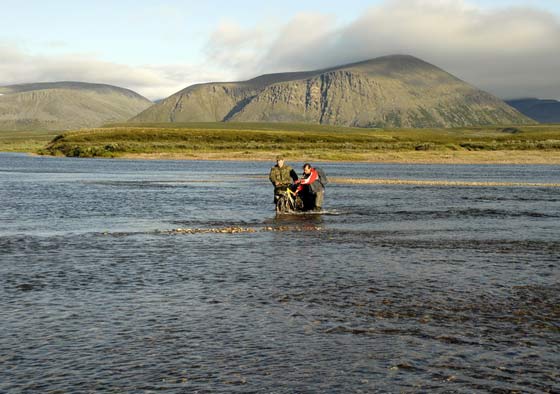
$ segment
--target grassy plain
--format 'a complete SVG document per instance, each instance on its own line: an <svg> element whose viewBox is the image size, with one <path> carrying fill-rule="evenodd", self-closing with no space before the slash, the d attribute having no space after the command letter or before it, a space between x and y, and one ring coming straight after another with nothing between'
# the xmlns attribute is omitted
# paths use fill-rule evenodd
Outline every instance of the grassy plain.
<svg viewBox="0 0 560 394"><path fill-rule="evenodd" d="M560 164L560 125L497 126L448 129L371 129L284 123L188 123L142 124L127 123L110 125L100 128L66 132L34 152L44 154L77 157L114 157L156 159L216 159L271 160L278 153L284 153L290 161L318 161L432 162L451 163L523 163Z"/></svg>
<svg viewBox="0 0 560 394"><path fill-rule="evenodd" d="M0 151L5 152L23 152L34 153L45 147L58 133L55 131L0 131Z"/></svg>

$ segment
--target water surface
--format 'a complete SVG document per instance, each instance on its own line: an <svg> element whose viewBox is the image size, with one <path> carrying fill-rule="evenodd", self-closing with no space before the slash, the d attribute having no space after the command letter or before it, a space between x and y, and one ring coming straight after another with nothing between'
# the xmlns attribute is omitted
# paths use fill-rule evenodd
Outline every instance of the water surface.
<svg viewBox="0 0 560 394"><path fill-rule="evenodd" d="M540 187L478 187L330 184L327 189L324 215L274 216L270 183L265 178L271 163L60 159L0 153L0 365L0 392L187 392L453 392L539 393L560 391L560 219L560 189ZM559 166L422 165L323 163L322 167L333 177L560 183ZM222 229L238 226L255 232L176 234L169 229Z"/></svg>

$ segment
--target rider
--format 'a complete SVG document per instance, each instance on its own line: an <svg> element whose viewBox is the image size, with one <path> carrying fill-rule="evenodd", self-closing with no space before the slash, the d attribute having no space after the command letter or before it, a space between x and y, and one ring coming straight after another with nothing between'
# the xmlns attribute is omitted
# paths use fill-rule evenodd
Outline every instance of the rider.
<svg viewBox="0 0 560 394"><path fill-rule="evenodd" d="M311 166L309 163L305 163L303 167L304 172L303 174L303 178L295 182L300 184L299 185L296 191L296 193L300 192L306 188L311 198L310 205L312 205L312 209L317 211L321 211L324 195L324 186L319 171Z"/></svg>
<svg viewBox="0 0 560 394"><path fill-rule="evenodd" d="M294 182L298 181L298 176L294 170L289 165L285 165L285 161L283 155L278 155L276 158L276 165L271 168L269 176L270 180L274 186L274 203L276 203L280 195Z"/></svg>

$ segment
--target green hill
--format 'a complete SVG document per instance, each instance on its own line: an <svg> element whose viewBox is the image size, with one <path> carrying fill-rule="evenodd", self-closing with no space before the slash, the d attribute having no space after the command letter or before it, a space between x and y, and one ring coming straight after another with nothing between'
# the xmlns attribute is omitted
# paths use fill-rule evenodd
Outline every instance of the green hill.
<svg viewBox="0 0 560 394"><path fill-rule="evenodd" d="M150 106L152 102L140 95L130 90L109 85L84 83L80 82L55 82L53 83L36 83L6 86L0 87L0 130L63 130L87 127L96 127L108 122L116 122L125 120L137 114Z"/></svg>
<svg viewBox="0 0 560 394"><path fill-rule="evenodd" d="M298 122L357 127L460 127L499 124L531 124L535 122L504 103L499 99L466 83L437 67L411 56L394 55L327 69L305 72L271 74L240 82L212 83L193 85L152 106L133 118L132 122L281 122Z"/></svg>

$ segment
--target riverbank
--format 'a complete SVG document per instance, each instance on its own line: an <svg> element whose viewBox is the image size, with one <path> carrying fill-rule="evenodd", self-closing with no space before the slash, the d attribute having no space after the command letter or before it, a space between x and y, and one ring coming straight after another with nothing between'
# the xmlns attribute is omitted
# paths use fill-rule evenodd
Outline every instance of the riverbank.
<svg viewBox="0 0 560 394"><path fill-rule="evenodd" d="M291 152L284 155L289 162L323 161L328 162L356 162L418 164L513 164L536 165L560 165L560 151L477 151L423 152L409 151L407 152L381 152L349 153L345 156L340 152L334 152L338 159L330 159L328 154L317 154L313 152ZM204 160L259 161L274 161L277 152L273 151L265 152L224 152L154 153L122 154L119 158L145 160Z"/></svg>
<svg viewBox="0 0 560 394"><path fill-rule="evenodd" d="M560 125L502 126L443 129L372 129L285 123L190 123L184 124L166 123L162 124L118 124L97 128L65 132L54 137L46 133L28 136L12 133L0 140L0 151L19 151L45 155L90 158L116 158L150 160L227 160L272 161L278 153L282 153L291 161L309 161L448 164L541 164L560 165Z"/></svg>
<svg viewBox="0 0 560 394"><path fill-rule="evenodd" d="M60 133L55 131L0 131L0 152L10 152L33 153L37 152L44 148L48 143Z"/></svg>

